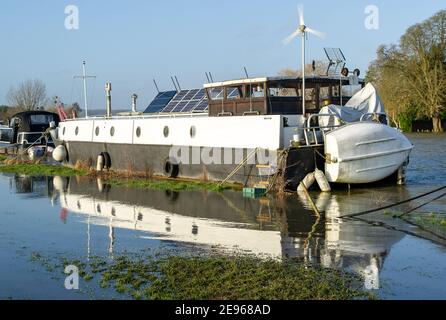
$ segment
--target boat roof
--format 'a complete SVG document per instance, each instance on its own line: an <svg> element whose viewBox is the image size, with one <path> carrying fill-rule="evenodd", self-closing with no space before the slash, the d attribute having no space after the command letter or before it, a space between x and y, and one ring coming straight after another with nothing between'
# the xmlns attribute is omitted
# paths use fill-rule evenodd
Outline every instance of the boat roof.
<svg viewBox="0 0 446 320"><path fill-rule="evenodd" d="M303 77L279 76L273 77L264 77L248 78L235 80L231 80L219 82L204 84L204 88L213 88L229 86L233 85L254 84L262 83L267 82L281 82L285 83L287 82L292 83L301 82ZM350 82L350 77L338 76L306 76L305 79L306 81L316 83L339 83L341 79L344 85L348 85ZM364 79L358 79L359 84L365 83Z"/></svg>
<svg viewBox="0 0 446 320"><path fill-rule="evenodd" d="M49 115L58 116L56 113L42 110L34 111L25 111L14 114L11 118L27 118L34 115Z"/></svg>

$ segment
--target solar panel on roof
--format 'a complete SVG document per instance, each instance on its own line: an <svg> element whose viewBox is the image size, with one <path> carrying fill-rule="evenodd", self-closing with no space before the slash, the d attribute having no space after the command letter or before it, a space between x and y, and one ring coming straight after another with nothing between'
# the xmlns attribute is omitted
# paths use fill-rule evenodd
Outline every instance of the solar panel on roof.
<svg viewBox="0 0 446 320"><path fill-rule="evenodd" d="M160 92L149 105L144 112L145 113L155 113L159 112L167 106L172 99L177 93L176 91L166 91L164 92Z"/></svg>
<svg viewBox="0 0 446 320"><path fill-rule="evenodd" d="M171 100L160 112L165 113L178 113L203 112L208 108L208 104L206 95L204 89L195 89L191 90L183 90L177 94Z"/></svg>

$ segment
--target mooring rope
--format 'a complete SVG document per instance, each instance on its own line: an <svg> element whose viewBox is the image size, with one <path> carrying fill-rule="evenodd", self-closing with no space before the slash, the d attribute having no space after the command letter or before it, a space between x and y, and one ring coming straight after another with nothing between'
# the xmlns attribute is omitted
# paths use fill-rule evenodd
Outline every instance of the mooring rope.
<svg viewBox="0 0 446 320"><path fill-rule="evenodd" d="M402 218L402 217L411 213L429 204L446 196L446 193L444 193L440 195L420 205L405 212L399 215L396 215L393 217L398 218Z"/></svg>
<svg viewBox="0 0 446 320"><path fill-rule="evenodd" d="M417 200L440 191L446 189L446 186L444 186L428 192L412 198L391 204L386 206L357 213L345 215L339 217L337 217L341 219L346 218L352 218L372 213L378 212L383 210L388 209ZM438 199L435 199L429 202L429 203L436 200ZM446 194L443 194L440 198L446 195ZM425 205L428 204L427 202Z"/></svg>

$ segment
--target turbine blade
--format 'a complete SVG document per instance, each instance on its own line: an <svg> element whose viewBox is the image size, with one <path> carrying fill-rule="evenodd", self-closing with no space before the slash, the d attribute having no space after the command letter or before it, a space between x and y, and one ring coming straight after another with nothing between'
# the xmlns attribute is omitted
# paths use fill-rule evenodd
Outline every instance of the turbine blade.
<svg viewBox="0 0 446 320"><path fill-rule="evenodd" d="M282 41L286 45L288 44L295 38L300 34L301 34L301 31L298 29Z"/></svg>
<svg viewBox="0 0 446 320"><path fill-rule="evenodd" d="M325 39L326 35L325 33L314 30L315 29L309 28L307 27L305 31L308 33L310 33L322 39Z"/></svg>
<svg viewBox="0 0 446 320"><path fill-rule="evenodd" d="M298 7L299 22L300 26L305 25L304 16L304 8L302 4L301 3Z"/></svg>

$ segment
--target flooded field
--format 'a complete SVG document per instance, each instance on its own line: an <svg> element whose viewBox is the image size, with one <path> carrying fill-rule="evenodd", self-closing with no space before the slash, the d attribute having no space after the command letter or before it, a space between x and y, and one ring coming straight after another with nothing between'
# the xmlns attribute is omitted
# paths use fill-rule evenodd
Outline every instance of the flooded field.
<svg viewBox="0 0 446 320"><path fill-rule="evenodd" d="M433 198L441 193L388 210L352 219L339 219L340 216L380 207L413 197L446 184L446 136L408 135L416 147L411 158L406 186L351 190L337 190L329 194L312 193L319 210L325 213L321 220L315 216L306 198L294 195L282 200L272 197L257 199L243 198L241 192L229 191L218 193L208 191L176 192L156 190L140 190L106 185L102 181L85 178L33 177L5 174L0 177L0 299L57 299L128 298L110 289L104 289L92 283L81 282L81 291L69 291L64 288L64 274L34 261L36 255L48 257L75 257L87 260L97 256L112 259L116 256L168 250L175 252L217 252L223 254L253 254L260 257L291 258L325 267L350 271L363 277L364 287L384 299L446 299L446 228L437 225L418 227L416 218L396 219L392 215L404 212ZM446 198L444 197L416 210L417 215L446 214Z"/></svg>

